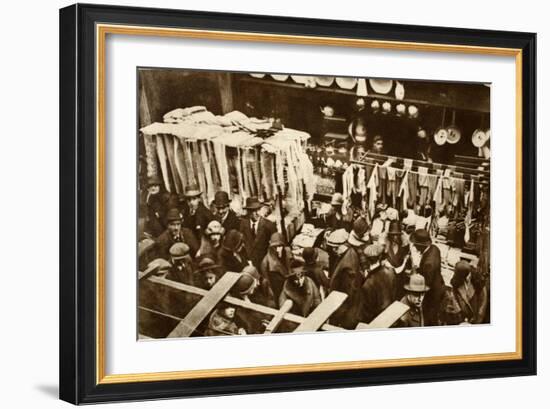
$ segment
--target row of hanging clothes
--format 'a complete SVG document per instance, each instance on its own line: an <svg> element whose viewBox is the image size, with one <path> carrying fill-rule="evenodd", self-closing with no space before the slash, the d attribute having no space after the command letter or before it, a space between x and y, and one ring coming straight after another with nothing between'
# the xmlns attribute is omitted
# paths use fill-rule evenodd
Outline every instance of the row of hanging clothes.
<svg viewBox="0 0 550 409"><path fill-rule="evenodd" d="M147 178L160 177L168 193L182 194L186 186L194 185L200 188L204 202L210 204L216 192L221 190L227 192L231 198L243 203L248 197L254 196L265 202L275 200L280 191L289 207L301 211L304 207L304 200L311 200L314 192L313 167L304 149L309 133L287 128L273 126L273 122L265 119L249 118L237 110L222 116L213 114L204 107L190 107L171 111L164 116L164 122L155 122L140 129L143 141Z"/></svg>
<svg viewBox="0 0 550 409"><path fill-rule="evenodd" d="M489 184L483 175L474 175L457 172L456 167L430 163L430 167L417 165L410 159L400 159L388 157L382 162L366 159L359 163L350 164L342 176L344 203L343 209L360 209L370 220L374 216L376 205L382 203L401 211L405 210L412 211L416 214L423 214L423 209L430 208L430 223L433 235L437 234L439 218L459 220L464 231L464 243L470 241L470 229L479 209L488 204Z"/></svg>

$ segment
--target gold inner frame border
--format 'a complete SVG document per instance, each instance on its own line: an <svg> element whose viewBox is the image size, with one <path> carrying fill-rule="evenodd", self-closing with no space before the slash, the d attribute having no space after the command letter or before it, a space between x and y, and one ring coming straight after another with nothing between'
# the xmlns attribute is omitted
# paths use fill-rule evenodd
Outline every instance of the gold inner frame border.
<svg viewBox="0 0 550 409"><path fill-rule="evenodd" d="M426 43L354 39L316 36L302 36L224 31L136 26L109 24L96 24L96 31L96 178L96 190L97 194L96 211L96 266L96 384L104 384L213 378L220 377L331 371L342 370L476 362L515 360L522 359L522 96L522 49ZM516 74L516 334L516 350L512 352L465 355L390 359L361 361L326 362L310 364L284 365L162 372L121 374L105 374L105 260L104 256L105 242L105 92L105 42L108 34L115 35L155 36L178 38L257 42L366 48L409 51L445 52L505 56L515 56Z"/></svg>

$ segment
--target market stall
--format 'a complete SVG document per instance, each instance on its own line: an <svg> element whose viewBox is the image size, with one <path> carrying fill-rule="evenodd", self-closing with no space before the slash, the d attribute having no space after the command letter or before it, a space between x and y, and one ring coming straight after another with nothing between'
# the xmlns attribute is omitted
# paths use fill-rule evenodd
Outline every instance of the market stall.
<svg viewBox="0 0 550 409"><path fill-rule="evenodd" d="M285 227L292 225L290 234L302 225L303 213L314 193L313 167L304 149L310 136L305 132L282 127L269 120L250 118L238 111L216 116L202 106L172 110L164 116L164 122L155 122L140 129L145 152L146 178L160 177L167 192L181 195L187 185L199 185L203 202L208 205L212 202L217 191L227 192L232 200L232 207L240 214L245 200L250 197L257 197L264 203L272 202L277 211L276 216L286 218ZM300 224L293 221L299 218Z"/></svg>

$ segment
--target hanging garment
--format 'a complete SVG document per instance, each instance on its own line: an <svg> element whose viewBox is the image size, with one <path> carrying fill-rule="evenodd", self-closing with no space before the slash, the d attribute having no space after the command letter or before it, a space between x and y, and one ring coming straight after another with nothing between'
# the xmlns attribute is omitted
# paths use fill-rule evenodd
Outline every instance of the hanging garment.
<svg viewBox="0 0 550 409"><path fill-rule="evenodd" d="M273 165L274 155L267 152L263 151L260 157L262 167L263 183L264 188L266 195L266 200L274 200L276 192L276 186L275 175Z"/></svg>
<svg viewBox="0 0 550 409"><path fill-rule="evenodd" d="M388 169L384 166L380 166L378 169L379 181L379 188L378 190L379 198L378 202L382 203L387 204L387 174L386 169Z"/></svg>
<svg viewBox="0 0 550 409"><path fill-rule="evenodd" d="M249 149L243 149L242 155L244 164L243 171L244 177L244 181L249 193L251 197L259 197L259 190L256 184L256 179L254 174L256 170L255 167L255 158L253 150Z"/></svg>
<svg viewBox="0 0 550 409"><path fill-rule="evenodd" d="M419 205L423 206L427 203L428 193L429 189L428 188L429 184L428 169L425 167L418 166L418 184L420 192Z"/></svg>
<svg viewBox="0 0 550 409"><path fill-rule="evenodd" d="M409 200L410 189L409 188L409 170L406 170L402 179L402 182L399 189L398 195L402 200L401 204L402 208L402 210L407 209Z"/></svg>
<svg viewBox="0 0 550 409"><path fill-rule="evenodd" d="M247 187L246 189L245 179L243 171L241 149L237 147L237 156L235 159L235 166L237 175L238 187L238 192L242 199L243 203L250 196Z"/></svg>
<svg viewBox="0 0 550 409"><path fill-rule="evenodd" d="M427 199L428 203L430 202L433 197L438 181L439 177L442 175L442 171L438 170L436 174L428 174L428 197Z"/></svg>
<svg viewBox="0 0 550 409"><path fill-rule="evenodd" d="M213 188L215 192L222 190L222 184L220 175L220 171L218 167L218 163L216 162L215 157L213 150L212 141L205 141L204 143L205 145L208 161L212 178Z"/></svg>
<svg viewBox="0 0 550 409"><path fill-rule="evenodd" d="M197 143L200 151L201 161L204 172L206 187L205 193L206 197L206 202L208 205L214 200L214 196L216 191L213 181L211 170L211 168L208 157L206 145L209 141L202 141Z"/></svg>
<svg viewBox="0 0 550 409"><path fill-rule="evenodd" d="M368 183L367 184L367 188L369 193L368 206L369 214L372 219L374 214L377 197L377 190L379 185L378 170L379 168L377 163L373 170Z"/></svg>
<svg viewBox="0 0 550 409"><path fill-rule="evenodd" d="M433 200L435 203L435 211L437 215L439 212L440 207L443 202L443 178L442 176L438 178L437 177L437 182L436 186L434 190Z"/></svg>
<svg viewBox="0 0 550 409"><path fill-rule="evenodd" d="M185 160L185 164L187 175L188 182L191 184L197 185L199 184L196 175L193 164L193 159L191 147L193 143L186 141L182 146L184 154Z"/></svg>
<svg viewBox="0 0 550 409"><path fill-rule="evenodd" d="M367 191L366 183L367 185L366 176L366 170L364 167L360 167L360 168L357 175L357 188L363 197L366 195Z"/></svg>
<svg viewBox="0 0 550 409"><path fill-rule="evenodd" d="M143 134L145 153L146 166L147 170L146 173L148 178L159 177L159 170L157 165L156 142L152 135L147 134Z"/></svg>
<svg viewBox="0 0 550 409"><path fill-rule="evenodd" d="M182 182L179 177L176 167L174 152L175 151L174 146L174 141L175 137L171 135L167 135L163 135L164 139L165 149L171 174L175 189L177 194L181 194L183 191L183 187Z"/></svg>
<svg viewBox="0 0 550 409"><path fill-rule="evenodd" d="M442 187L443 193L442 192L443 200L443 204L446 208L451 202L451 196L452 192L451 187L451 182L449 178L451 173L451 170L447 168L444 172L442 183Z"/></svg>
<svg viewBox="0 0 550 409"><path fill-rule="evenodd" d="M185 170L185 162L184 158L183 151L181 144L177 138L174 138L174 159L175 163L176 171L179 177L180 181L184 187L190 184L188 180L186 171Z"/></svg>
<svg viewBox="0 0 550 409"><path fill-rule="evenodd" d="M292 208L300 209L303 203L301 194L302 188L299 182L298 174L296 170L296 162L291 145L288 145L284 153L286 161L286 165L288 188L286 199L292 203Z"/></svg>
<svg viewBox="0 0 550 409"><path fill-rule="evenodd" d="M165 149L162 136L158 135L154 138L156 139L157 154L160 165L165 188L167 192L172 192L170 181L168 173L168 167Z"/></svg>
<svg viewBox="0 0 550 409"><path fill-rule="evenodd" d="M215 161L219 173L221 185L221 190L227 192L230 198L234 197L233 196L233 190L231 189L230 178L230 172L229 163L227 158L226 147L225 145L221 143L213 142L212 145Z"/></svg>
<svg viewBox="0 0 550 409"><path fill-rule="evenodd" d="M255 164L256 170L254 174L256 179L255 180L256 185L258 190L258 196L262 202L265 202L265 195L263 191L262 184L262 171L260 159L261 154L260 149L262 148L258 147L254 149L255 160Z"/></svg>
<svg viewBox="0 0 550 409"><path fill-rule="evenodd" d="M387 171L387 190L391 206L395 208L396 207L397 189L398 186L396 180L396 169L388 166Z"/></svg>
<svg viewBox="0 0 550 409"><path fill-rule="evenodd" d="M355 191L354 175L355 165L350 165L344 172L342 175L342 180L343 194L344 202L342 206L343 211L349 207L350 201L351 196Z"/></svg>
<svg viewBox="0 0 550 409"><path fill-rule="evenodd" d="M474 181L472 178L469 191L465 196L465 203L467 207L467 211L466 216L464 222L465 225L464 242L468 243L470 239L470 225L472 217L474 198Z"/></svg>
<svg viewBox="0 0 550 409"><path fill-rule="evenodd" d="M201 196L203 200L207 200L207 186L205 172L199 149L199 143L200 142L196 141L191 143L191 152L193 160L193 166L196 177L197 178L199 187L202 193Z"/></svg>
<svg viewBox="0 0 550 409"><path fill-rule="evenodd" d="M299 160L299 169L301 169L302 173L303 182L305 186L306 190L306 196L308 201L314 200L312 199L316 191L316 187L314 173L313 165L309 157L305 152L301 152L298 156Z"/></svg>
<svg viewBox="0 0 550 409"><path fill-rule="evenodd" d="M453 199L452 203L455 208L459 211L462 209L463 205L463 200L465 188L465 180L461 178L462 174L456 173L457 178L453 178L455 189L453 195Z"/></svg>
<svg viewBox="0 0 550 409"><path fill-rule="evenodd" d="M342 175L342 179L343 193L344 198L349 197L350 194L354 192L354 165L350 165L344 172Z"/></svg>
<svg viewBox="0 0 550 409"><path fill-rule="evenodd" d="M284 176L285 162L284 155L281 151L277 151L274 162L274 166L276 175L276 179L277 193L279 192L279 187L284 198L286 193L285 186L285 180Z"/></svg>

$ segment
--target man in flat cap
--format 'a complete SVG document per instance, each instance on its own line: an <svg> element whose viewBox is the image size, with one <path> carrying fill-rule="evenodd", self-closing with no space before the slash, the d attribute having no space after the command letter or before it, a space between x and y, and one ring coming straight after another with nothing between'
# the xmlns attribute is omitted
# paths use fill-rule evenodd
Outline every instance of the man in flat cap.
<svg viewBox="0 0 550 409"><path fill-rule="evenodd" d="M368 324L396 300L396 276L393 268L382 265L380 261L384 251L383 245L378 244L371 244L366 247L364 251L366 258L368 274L362 287L359 294L358 301L359 305L357 309L358 317L358 321Z"/></svg>
<svg viewBox="0 0 550 409"><path fill-rule="evenodd" d="M189 254L190 250L189 246L183 242L174 243L169 249L171 268L167 276L168 279L186 284L193 285L193 279L194 267L193 262Z"/></svg>
<svg viewBox="0 0 550 409"><path fill-rule="evenodd" d="M167 228L156 240L156 248L158 257L168 260L170 259L170 255L169 251L173 244L178 243L184 243L190 248L190 254L193 258L199 247L198 241L195 237L191 230L182 226L182 221L180 212L175 208L168 210L166 219L167 221Z"/></svg>

